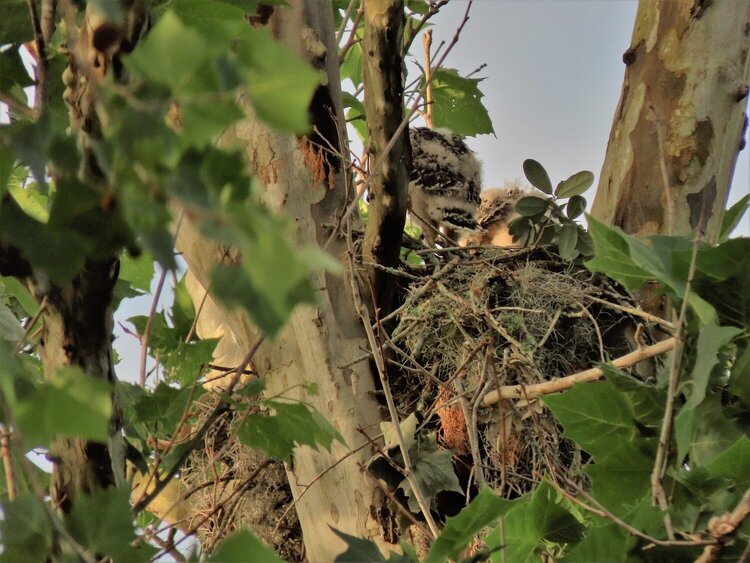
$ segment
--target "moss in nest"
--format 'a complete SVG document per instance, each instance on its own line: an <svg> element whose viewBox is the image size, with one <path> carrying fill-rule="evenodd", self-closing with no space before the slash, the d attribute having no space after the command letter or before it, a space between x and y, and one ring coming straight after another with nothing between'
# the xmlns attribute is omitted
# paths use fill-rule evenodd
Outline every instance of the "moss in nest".
<svg viewBox="0 0 750 563"><path fill-rule="evenodd" d="M464 454L467 450L463 432L454 427L457 421L467 424L458 402L445 408L447 397L463 396L463 410L473 412L467 433L476 437L474 454L479 456L483 478L509 498L530 490L543 474L553 472L581 481L582 454L574 444L561 436L561 428L538 399L527 404L504 402L491 408L478 406L483 394L501 385L534 384L587 369L627 348L625 329L633 329L638 321L617 309L634 306L632 299L613 282L541 250L470 249L452 257L454 266L412 285L392 338L398 363L405 367L393 389L399 408L405 416L417 408L431 415L440 404L442 409L460 408L433 418L445 446Z"/></svg>
<svg viewBox="0 0 750 563"><path fill-rule="evenodd" d="M202 446L193 452L181 477L187 489L195 492L189 497L195 516L191 526L197 526L197 534L204 550L209 551L230 532L241 527L246 527L272 548L286 561L300 561L304 559L304 549L300 524L294 509L288 510L293 500L283 463L272 460L262 453L248 448L235 439L232 434L238 417L234 411L223 413L207 433ZM219 399L216 395L207 392L201 405L204 418L210 413Z"/></svg>

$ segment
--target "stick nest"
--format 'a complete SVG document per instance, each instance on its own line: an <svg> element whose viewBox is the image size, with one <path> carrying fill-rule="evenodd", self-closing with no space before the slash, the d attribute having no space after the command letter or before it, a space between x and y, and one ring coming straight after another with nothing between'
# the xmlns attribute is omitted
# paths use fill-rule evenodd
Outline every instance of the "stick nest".
<svg viewBox="0 0 750 563"><path fill-rule="evenodd" d="M443 255L422 280L412 282L391 338L392 362L401 368L402 377L390 382L401 416L422 412L427 430L437 428L439 441L472 468L474 483L484 481L508 499L530 491L543 474L562 476L584 485L580 468L587 458L574 443L563 437L560 425L538 399L482 406L481 399L487 392L505 385L531 385L575 373L632 350L637 344L634 338L639 319L622 310L635 307L633 300L617 283L541 250L476 249Z"/></svg>
<svg viewBox="0 0 750 563"><path fill-rule="evenodd" d="M206 435L201 448L194 451L181 477L186 489L195 491L190 498L194 516L194 524L203 549L209 551L233 530L243 527L248 528L286 561L302 561L305 557L301 529L295 510L287 510L293 501L283 463L269 458L261 452L246 447L234 438L239 411L232 410L221 415ZM219 397L209 391L201 400L201 412L206 416L212 411Z"/></svg>

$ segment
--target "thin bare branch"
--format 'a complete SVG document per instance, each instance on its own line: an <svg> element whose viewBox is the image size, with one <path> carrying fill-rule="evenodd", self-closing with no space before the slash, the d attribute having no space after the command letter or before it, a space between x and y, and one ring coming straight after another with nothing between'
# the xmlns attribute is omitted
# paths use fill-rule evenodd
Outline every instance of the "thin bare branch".
<svg viewBox="0 0 750 563"><path fill-rule="evenodd" d="M504 386L485 395L482 402L486 406L493 405L503 399L528 399L562 391L570 388L575 384L596 381L602 378L604 372L599 368L591 368L568 376L533 385L514 385ZM677 338L671 338L647 347L641 348L611 361L612 366L619 369L636 364L644 360L664 353L674 349L677 342Z"/></svg>

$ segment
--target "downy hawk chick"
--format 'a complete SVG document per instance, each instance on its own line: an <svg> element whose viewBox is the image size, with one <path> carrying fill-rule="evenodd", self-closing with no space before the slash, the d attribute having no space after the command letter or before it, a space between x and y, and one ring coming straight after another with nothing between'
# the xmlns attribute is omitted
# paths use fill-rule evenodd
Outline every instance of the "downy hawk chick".
<svg viewBox="0 0 750 563"><path fill-rule="evenodd" d="M462 137L446 129L431 129L418 127L410 129L410 140L412 148L412 168L409 187L409 209L413 220L421 229L428 244L433 245L440 234L450 243L455 242L458 236L481 232L477 219L477 213L480 202L481 178L481 165Z"/></svg>
<svg viewBox="0 0 750 563"><path fill-rule="evenodd" d="M516 246L509 231L509 223L519 216L514 209L518 200L527 195L533 195L519 186L511 185L501 188L491 188L481 192L481 202L476 219L484 232L467 234L460 239L461 246L472 245L488 245L502 247L511 247Z"/></svg>

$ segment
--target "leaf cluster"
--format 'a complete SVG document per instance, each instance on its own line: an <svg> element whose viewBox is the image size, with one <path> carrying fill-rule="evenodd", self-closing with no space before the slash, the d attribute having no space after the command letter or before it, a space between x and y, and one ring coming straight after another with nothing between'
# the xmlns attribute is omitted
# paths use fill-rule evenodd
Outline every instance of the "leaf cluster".
<svg viewBox="0 0 750 563"><path fill-rule="evenodd" d="M575 220L582 216L586 208L586 201L582 194L592 185L594 177L593 173L586 171L577 172L558 184L554 191L548 173L540 163L532 159L526 159L523 164L523 170L530 183L548 197L537 195L530 195L523 197L516 203L515 210L519 217L510 223L509 230L514 239L524 246L552 244L557 247L559 255L565 260L571 261L580 258L590 258L594 251L590 237L585 228Z"/></svg>

